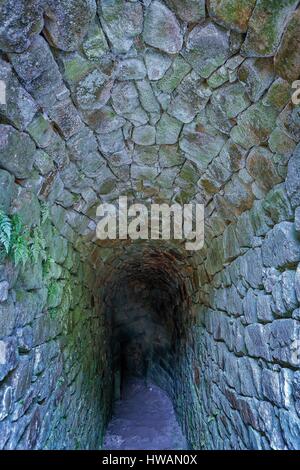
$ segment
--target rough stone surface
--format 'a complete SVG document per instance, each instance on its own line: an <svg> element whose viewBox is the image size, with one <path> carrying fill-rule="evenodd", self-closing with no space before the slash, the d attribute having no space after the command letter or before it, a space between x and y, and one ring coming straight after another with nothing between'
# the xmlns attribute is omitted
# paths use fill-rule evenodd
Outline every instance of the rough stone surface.
<svg viewBox="0 0 300 470"><path fill-rule="evenodd" d="M12 173L19 178L24 178L29 176L33 166L35 147L34 143L27 134L16 131L13 127L6 125L0 125L0 158L1 166Z"/></svg>
<svg viewBox="0 0 300 470"><path fill-rule="evenodd" d="M250 107L239 116L237 122L237 126L233 128L230 135L233 140L245 148L248 149L253 146L262 144L267 141L275 124L277 113L273 108L263 105L260 101Z"/></svg>
<svg viewBox="0 0 300 470"><path fill-rule="evenodd" d="M239 32L247 32L248 23L255 5L255 0L227 0L223 1L215 0L209 0L209 12L211 17L218 23L224 26L235 30Z"/></svg>
<svg viewBox="0 0 300 470"><path fill-rule="evenodd" d="M174 14L162 3L156 0L154 0L151 4L146 13L143 34L144 41L148 44L165 52L173 54L180 51L183 41L182 34L180 30L180 26Z"/></svg>
<svg viewBox="0 0 300 470"><path fill-rule="evenodd" d="M292 202L293 206L298 206L300 203L299 182L300 176L300 158L299 160L300 152L300 145L298 145L295 150L289 162L288 169L288 173L286 183L287 192Z"/></svg>
<svg viewBox="0 0 300 470"><path fill-rule="evenodd" d="M297 7L297 1L293 0L282 1L272 0L258 0L255 6L253 13L249 22L249 26L247 36L243 48L243 53L248 56L253 57L266 57L273 56L278 48L280 41L288 16Z"/></svg>
<svg viewBox="0 0 300 470"><path fill-rule="evenodd" d="M229 37L226 30L212 23L208 23L205 25L199 25L194 27L187 37L186 47L183 54L185 58L195 71L205 78L207 78L230 57L230 46Z"/></svg>
<svg viewBox="0 0 300 470"><path fill-rule="evenodd" d="M25 51L31 43L32 38L42 30L44 22L43 21L43 10L44 2L40 0L31 0L29 1L23 0L11 1L2 2L0 13L1 22L0 37L0 48L6 52L15 52L20 53Z"/></svg>
<svg viewBox="0 0 300 470"><path fill-rule="evenodd" d="M274 72L273 59L257 59L246 59L241 66L239 70L239 80L245 84L248 93L251 100L255 102L259 100L262 96L264 94L265 90L269 88L275 76Z"/></svg>
<svg viewBox="0 0 300 470"><path fill-rule="evenodd" d="M133 140L136 144L140 145L144 145L148 146L149 145L153 145L155 142L155 128L154 128L150 126L142 126L134 129L133 134Z"/></svg>
<svg viewBox="0 0 300 470"><path fill-rule="evenodd" d="M136 36L142 32L143 28L143 12L141 4L138 2L131 2L123 0L117 0L113 2L110 0L105 0L98 3L98 11L103 29L108 38L112 44L115 51L122 53L127 52L131 47Z"/></svg>
<svg viewBox="0 0 300 470"><path fill-rule="evenodd" d="M275 184L280 182L280 179L277 173L276 168L273 162L273 154L266 149L262 147L258 147L251 150L248 156L246 161L247 169L249 173L260 187L265 191L269 191L273 186Z"/></svg>
<svg viewBox="0 0 300 470"><path fill-rule="evenodd" d="M172 62L171 57L167 55L152 49L148 49L145 54L145 61L149 80L155 81L161 79L164 75L170 66Z"/></svg>
<svg viewBox="0 0 300 470"><path fill-rule="evenodd" d="M265 266L282 267L290 263L294 263L300 260L299 244L296 235L295 229L293 224L289 222L281 222L280 224L276 225L272 231L271 230L262 246L262 252Z"/></svg>
<svg viewBox="0 0 300 470"><path fill-rule="evenodd" d="M158 123L157 127L156 144L175 144L178 140L182 125L178 120L170 116L165 112Z"/></svg>
<svg viewBox="0 0 300 470"><path fill-rule="evenodd" d="M46 15L45 27L48 35L56 47L65 51L69 51L76 50L81 43L86 33L90 23L94 17L96 12L96 4L95 0L61 0L57 2L50 0L46 9L47 17Z"/></svg>
<svg viewBox="0 0 300 470"><path fill-rule="evenodd" d="M167 3L174 11L179 18L184 21L193 23L198 22L205 19L206 14L205 11L205 0L167 0L166 4Z"/></svg>
<svg viewBox="0 0 300 470"><path fill-rule="evenodd" d="M245 88L242 84L230 84L228 85L216 90L212 95L211 100L211 106L208 108L209 112L210 123L222 132L229 133L235 122L235 118L250 105L250 101L247 95Z"/></svg>
<svg viewBox="0 0 300 470"><path fill-rule="evenodd" d="M300 10L298 9L292 16L287 27L282 39L280 46L277 53L275 57L275 69L278 75L287 80L291 82L298 79L300 74L300 56L297 37L298 39L300 32Z"/></svg>
<svg viewBox="0 0 300 470"><path fill-rule="evenodd" d="M101 449L106 428L127 374L160 387L170 398L189 448L199 450L300 449L299 439L300 231L299 166L300 106L292 102L292 81L298 79L298 2L291 0L153 1L103 0L21 1L2 0L0 10L0 241L9 236L10 223L13 229L9 254L0 242L0 449ZM186 204L197 203L205 205L205 242L202 250L188 251L183 240L144 240L144 233L138 233L138 239L99 240L96 236L99 203L117 204L119 196L127 196L128 203ZM112 446L120 448L138 428L127 429L124 443L114 432ZM157 410L157 403L149 400L145 409ZM174 437L173 425L166 421L168 436Z"/></svg>

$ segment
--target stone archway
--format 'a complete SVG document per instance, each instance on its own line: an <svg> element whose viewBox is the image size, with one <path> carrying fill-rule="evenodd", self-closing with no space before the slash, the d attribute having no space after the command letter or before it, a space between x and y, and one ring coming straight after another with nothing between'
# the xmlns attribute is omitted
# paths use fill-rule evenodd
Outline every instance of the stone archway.
<svg viewBox="0 0 300 470"><path fill-rule="evenodd" d="M5 0L0 10L0 79L6 84L6 105L0 104L0 224L10 226L6 249L1 244L0 290L0 448L100 448L112 403L114 356L111 346L108 294L129 285L120 268L134 265L136 245L126 241L108 245L95 241L96 209L99 202L113 202L121 195L140 202L196 202L206 204L205 248L190 255L178 244L157 244L156 266L148 267L152 244L138 243L141 258L131 282L141 288L146 279L152 282L144 301L149 307L160 289L161 308L169 322L171 311L163 305L185 292L177 303L180 323L171 323L171 330L184 329L185 345L171 360L178 379L174 388L155 366L152 375L170 394L190 445L195 449L299 449L299 407L299 278L300 134L299 105L292 103L293 82L299 78L299 1L241 0L145 1L105 0ZM176 276L164 260L167 254L176 260ZM181 347L180 336L174 332L173 343ZM172 284L177 275L184 281ZM120 336L127 336L126 324ZM21 228L14 215L20 215Z"/></svg>

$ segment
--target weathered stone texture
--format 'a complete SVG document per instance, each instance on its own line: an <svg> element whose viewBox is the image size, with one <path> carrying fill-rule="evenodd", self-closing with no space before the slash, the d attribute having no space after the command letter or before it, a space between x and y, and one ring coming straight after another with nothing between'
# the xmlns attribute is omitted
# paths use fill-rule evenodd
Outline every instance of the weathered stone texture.
<svg viewBox="0 0 300 470"><path fill-rule="evenodd" d="M151 4L146 13L143 34L144 41L149 45L168 53L175 53L180 51L183 43L183 39L179 24L174 14L162 3L156 0L154 0Z"/></svg>
<svg viewBox="0 0 300 470"><path fill-rule="evenodd" d="M285 31L279 48L277 53L275 57L275 69L278 75L287 80L291 82L298 79L300 75L300 56L299 47L300 25L300 10L298 9L292 16Z"/></svg>
<svg viewBox="0 0 300 470"><path fill-rule="evenodd" d="M186 47L183 53L184 57L197 73L199 73L202 77L207 78L230 57L230 40L226 31L213 23L208 23L205 25L199 25L194 27L187 37Z"/></svg>
<svg viewBox="0 0 300 470"><path fill-rule="evenodd" d="M210 16L214 19L220 24L228 28L234 29L239 32L246 32L248 27L248 23L255 5L255 0L225 0L221 1L217 0L209 0L209 10Z"/></svg>
<svg viewBox="0 0 300 470"><path fill-rule="evenodd" d="M148 376L169 393L192 449L300 449L299 439L300 243L300 107L291 101L293 81L299 79L299 12L297 0L182 0L78 0L3 0L0 7L1 93L4 85L0 106L0 211L11 218L17 214L26 228L25 239L29 241L29 258L23 267L0 245L0 449L99 449L113 402L113 378L120 374L120 343L131 339L125 353L131 370L143 374L144 361L152 357ZM180 240L161 241L97 240L95 234L97 221L96 210L99 202L115 203L120 195L128 196L128 201L148 203L200 203L205 205L205 245L201 251L187 252ZM132 305L128 285L137 296ZM115 320L118 327L112 336L111 325Z"/></svg>
<svg viewBox="0 0 300 470"><path fill-rule="evenodd" d="M297 7L297 1L293 0L258 0L255 6L253 13L249 22L249 26L246 39L243 48L243 52L246 56L255 57L267 57L274 56L279 45L280 41L288 16Z"/></svg>
<svg viewBox="0 0 300 470"><path fill-rule="evenodd" d="M0 48L6 52L15 52L20 53L25 51L30 44L33 37L40 33L43 27L43 12L45 4L44 0L12 0L8 1L2 2L0 12L0 21L1 25L0 32Z"/></svg>
<svg viewBox="0 0 300 470"><path fill-rule="evenodd" d="M51 41L56 47L65 51L77 50L84 37L91 21L94 17L96 12L96 4L95 0L61 0L58 2L51 0L47 3L45 27Z"/></svg>

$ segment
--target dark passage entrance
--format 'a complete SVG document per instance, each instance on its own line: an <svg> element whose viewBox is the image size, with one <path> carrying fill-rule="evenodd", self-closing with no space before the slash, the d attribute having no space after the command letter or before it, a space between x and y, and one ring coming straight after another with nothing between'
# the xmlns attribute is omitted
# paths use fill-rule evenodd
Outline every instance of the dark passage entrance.
<svg viewBox="0 0 300 470"><path fill-rule="evenodd" d="M186 443L176 419L172 402L176 405L177 385L181 380L181 361L185 344L188 325L189 300L184 279L178 268L179 259L174 255L148 249L127 261L117 271L106 288L106 315L111 324L111 344L114 384L114 396L115 406L114 415L107 432L105 446L110 449L114 448L125 449L171 449L186 448Z"/></svg>

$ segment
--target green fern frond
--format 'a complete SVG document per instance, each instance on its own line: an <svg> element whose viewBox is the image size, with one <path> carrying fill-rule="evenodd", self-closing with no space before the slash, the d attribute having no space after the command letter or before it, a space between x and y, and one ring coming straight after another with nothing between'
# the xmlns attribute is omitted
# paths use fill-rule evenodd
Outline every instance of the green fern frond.
<svg viewBox="0 0 300 470"><path fill-rule="evenodd" d="M11 217L12 223L12 233L10 254L13 260L16 265L21 264L24 266L28 260L29 256L29 245L28 247L29 239L29 230L23 225L21 220L19 216L16 214Z"/></svg>
<svg viewBox="0 0 300 470"><path fill-rule="evenodd" d="M10 218L1 210L0 211L0 244L2 244L7 254L9 252L11 246L12 228L12 222Z"/></svg>
<svg viewBox="0 0 300 470"><path fill-rule="evenodd" d="M28 244L24 236L20 235L14 239L14 242L12 248L12 255L15 265L22 264L24 267L29 258L29 253Z"/></svg>
<svg viewBox="0 0 300 470"><path fill-rule="evenodd" d="M43 235L42 231L40 227L36 227L33 231L31 239L30 247L31 251L31 256L34 262L38 262L39 257L43 260L45 260L47 256L46 251L46 242Z"/></svg>
<svg viewBox="0 0 300 470"><path fill-rule="evenodd" d="M46 202L42 202L41 205L41 225L42 225L49 219L50 215L49 207Z"/></svg>
<svg viewBox="0 0 300 470"><path fill-rule="evenodd" d="M20 217L16 214L10 217L0 210L0 251L1 259L3 258L4 254L9 255L13 260L16 265L21 264L24 266L30 257L36 264L39 258L45 261L47 257L46 250L46 242L41 227L39 226L35 228L31 231L25 226L23 224Z"/></svg>
<svg viewBox="0 0 300 470"><path fill-rule="evenodd" d="M12 228L12 239L15 237L17 237L22 234L23 230L24 232L24 227L22 223L21 219L18 214L14 214L11 218Z"/></svg>

